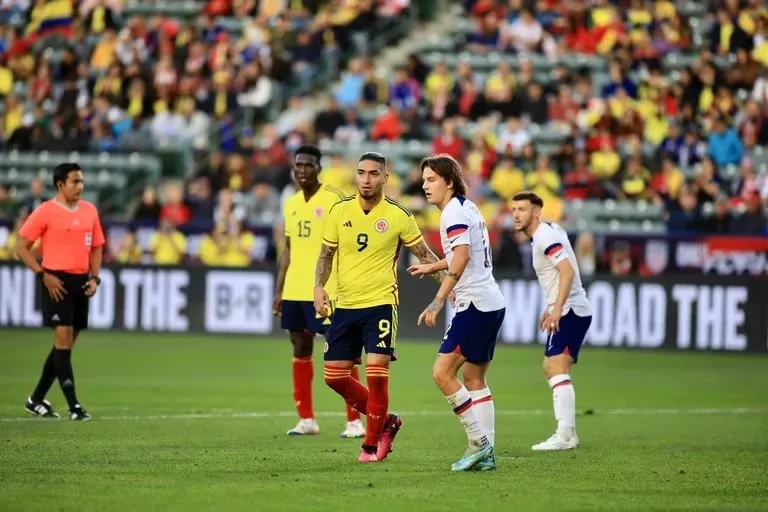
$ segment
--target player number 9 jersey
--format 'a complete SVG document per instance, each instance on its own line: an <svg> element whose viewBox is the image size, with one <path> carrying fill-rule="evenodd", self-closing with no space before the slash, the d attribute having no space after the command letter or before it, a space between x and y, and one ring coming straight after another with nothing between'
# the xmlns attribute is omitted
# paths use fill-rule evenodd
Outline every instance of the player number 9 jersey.
<svg viewBox="0 0 768 512"><path fill-rule="evenodd" d="M357 309L398 303L397 261L402 246L411 247L421 242L423 237L412 214L404 207L386 195L375 207L366 214L361 207L358 197L354 195L339 202L332 209L324 230L323 243L337 249L338 263L338 308Z"/></svg>

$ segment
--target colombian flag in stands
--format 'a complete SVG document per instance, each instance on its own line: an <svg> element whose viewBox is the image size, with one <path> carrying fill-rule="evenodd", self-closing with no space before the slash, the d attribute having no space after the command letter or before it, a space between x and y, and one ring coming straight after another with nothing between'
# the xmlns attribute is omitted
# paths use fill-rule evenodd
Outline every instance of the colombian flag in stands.
<svg viewBox="0 0 768 512"><path fill-rule="evenodd" d="M74 10L72 0L49 0L49 1L34 8L30 16L30 22L27 27L27 36L36 39L52 33L59 33L65 35L71 31L74 20Z"/></svg>

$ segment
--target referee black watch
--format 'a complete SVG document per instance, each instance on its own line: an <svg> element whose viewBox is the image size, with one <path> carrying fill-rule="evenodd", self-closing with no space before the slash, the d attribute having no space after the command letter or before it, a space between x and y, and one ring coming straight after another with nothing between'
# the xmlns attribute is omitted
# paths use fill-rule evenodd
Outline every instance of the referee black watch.
<svg viewBox="0 0 768 512"><path fill-rule="evenodd" d="M101 283L101 279L97 276L93 276L89 278L89 281L94 280L98 287Z"/></svg>

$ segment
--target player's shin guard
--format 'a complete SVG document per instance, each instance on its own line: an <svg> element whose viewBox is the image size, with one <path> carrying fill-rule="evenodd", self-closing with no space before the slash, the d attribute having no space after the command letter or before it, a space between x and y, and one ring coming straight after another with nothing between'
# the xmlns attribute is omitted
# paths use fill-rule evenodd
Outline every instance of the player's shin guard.
<svg viewBox="0 0 768 512"><path fill-rule="evenodd" d="M313 409L312 383L314 376L314 366L312 357L308 357L298 358L294 357L292 363L293 391L293 396L299 418L302 419L310 419L314 418Z"/></svg>
<svg viewBox="0 0 768 512"><path fill-rule="evenodd" d="M327 385L345 399L346 403L358 411L362 414L367 414L367 405L369 393L365 386L357 380L353 379L351 375L351 369L332 366L325 366L324 371L325 381Z"/></svg>
<svg viewBox="0 0 768 512"><path fill-rule="evenodd" d="M563 439L569 439L575 432L575 391L568 374L561 374L551 377L548 382L552 390L553 396L554 412L557 423L557 435Z"/></svg>
<svg viewBox="0 0 768 512"><path fill-rule="evenodd" d="M366 377L369 388L369 394L367 406L367 416L366 435L364 445L371 446L377 446L381 434L388 418L389 393L388 395L389 368L383 366L373 365L367 365L366 370Z"/></svg>
<svg viewBox="0 0 768 512"><path fill-rule="evenodd" d="M360 412L351 406L347 402L346 408L347 422L359 421L361 417ZM359 370L357 366L353 366L351 370L351 378L359 383L360 379Z"/></svg>
<svg viewBox="0 0 768 512"><path fill-rule="evenodd" d="M480 425L492 446L495 442L495 408L490 389L486 387L482 390L470 391L469 394L472 400L472 408L478 418Z"/></svg>
<svg viewBox="0 0 768 512"><path fill-rule="evenodd" d="M472 407L472 400L467 389L463 385L456 393L446 396L446 398L464 427L471 445L476 445L488 443L489 441L486 436L478 418Z"/></svg>

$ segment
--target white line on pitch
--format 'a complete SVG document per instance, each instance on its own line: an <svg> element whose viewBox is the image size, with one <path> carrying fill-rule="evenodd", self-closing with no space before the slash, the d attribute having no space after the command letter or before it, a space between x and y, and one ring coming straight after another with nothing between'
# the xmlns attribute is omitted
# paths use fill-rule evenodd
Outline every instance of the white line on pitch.
<svg viewBox="0 0 768 512"><path fill-rule="evenodd" d="M228 412L167 414L139 415L95 416L95 420L104 421L132 421L143 420L147 421L174 420L225 419L248 419L290 417L296 416L295 411L285 411L281 412ZM768 413L768 408L706 408L676 409L598 409L594 411L594 415L729 415L762 414ZM552 415L552 410L519 409L521 410L496 410L496 415L509 416L529 416ZM398 412L403 416L408 417L445 416L450 415L451 411L447 410L420 410L422 411ZM41 418L30 417L0 417L0 423L35 421L41 421ZM315 415L322 417L340 417L346 414L341 412L320 412Z"/></svg>

